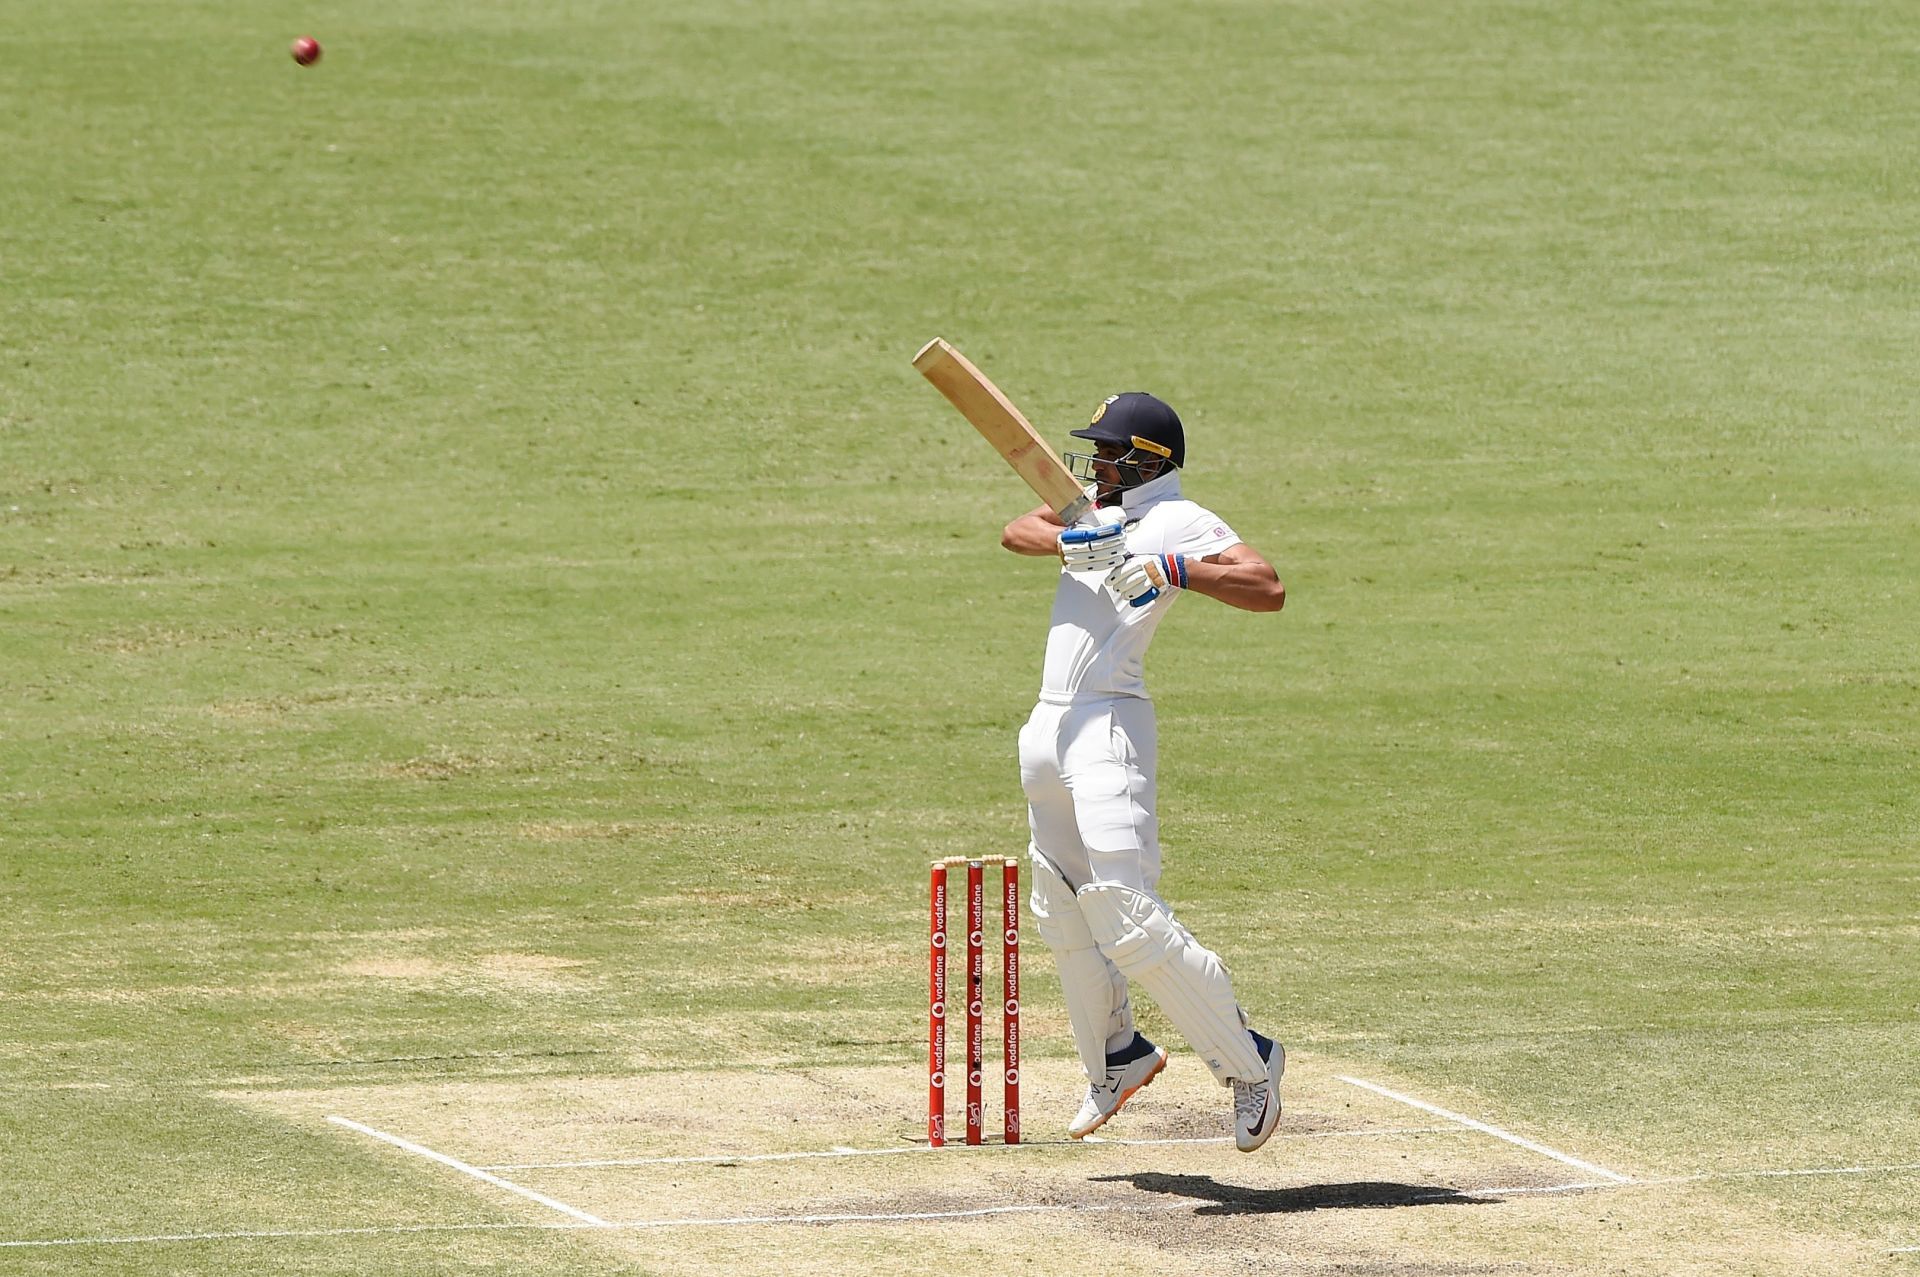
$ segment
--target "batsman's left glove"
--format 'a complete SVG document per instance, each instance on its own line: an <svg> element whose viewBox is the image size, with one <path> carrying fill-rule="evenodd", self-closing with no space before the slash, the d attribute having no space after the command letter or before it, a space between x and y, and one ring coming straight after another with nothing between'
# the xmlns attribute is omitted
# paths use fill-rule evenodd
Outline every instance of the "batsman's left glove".
<svg viewBox="0 0 1920 1277"><path fill-rule="evenodd" d="M1132 558L1111 571L1104 581L1108 588L1135 608L1150 604L1164 589L1185 588L1187 581L1187 557L1180 554L1157 554Z"/></svg>
<svg viewBox="0 0 1920 1277"><path fill-rule="evenodd" d="M1124 562L1127 553L1124 527L1115 522L1094 527L1075 526L1064 529L1058 535L1059 551L1067 571L1109 573Z"/></svg>

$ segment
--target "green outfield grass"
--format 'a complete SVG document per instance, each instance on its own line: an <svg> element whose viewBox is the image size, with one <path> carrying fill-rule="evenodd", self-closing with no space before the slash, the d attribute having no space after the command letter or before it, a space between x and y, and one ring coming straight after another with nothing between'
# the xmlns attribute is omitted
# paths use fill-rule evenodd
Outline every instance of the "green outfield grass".
<svg viewBox="0 0 1920 1277"><path fill-rule="evenodd" d="M1920 310L1914 11L1857 3L611 3L601 0L229 5L0 0L0 651L0 1241L525 1220L538 1210L231 1098L318 1089L514 1081L620 1086L663 1073L899 1066L902 1130L919 1105L925 858L1025 848L1012 740L1036 686L1052 573L998 549L998 528L1032 501L907 361L934 334L951 338L1055 437L1117 389L1151 389L1180 408L1191 437L1187 488L1276 563L1291 596L1278 618L1184 600L1155 645L1168 893L1304 1067L1373 1075L1632 1175L1920 1164L1920 439L1912 399ZM507 1230L0 1251L27 1272L606 1272L592 1236ZM1805 1271L1805 1237L1905 1272L1920 1258L1912 1173L1745 1180L1700 1189L1742 1223L1687 1272ZM1511 1260L1479 1211L1403 1244L1405 1261ZM1068 1059L1049 962L1034 944L1031 1054ZM1599 1226L1539 1271L1637 1271ZM302 70L285 42L310 29L327 54ZM897 1243L938 1257L959 1226Z"/></svg>

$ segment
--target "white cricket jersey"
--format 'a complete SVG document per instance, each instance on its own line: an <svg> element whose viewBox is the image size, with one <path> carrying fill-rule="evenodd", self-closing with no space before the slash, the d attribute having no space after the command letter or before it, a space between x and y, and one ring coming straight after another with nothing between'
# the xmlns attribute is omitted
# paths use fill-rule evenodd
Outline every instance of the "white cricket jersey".
<svg viewBox="0 0 1920 1277"><path fill-rule="evenodd" d="M1156 627L1181 591L1166 589L1151 603L1135 609L1106 588L1101 572L1072 573L1062 568L1053 607L1039 700L1057 705L1118 696L1145 697L1144 658ZM1181 497L1177 470L1121 494L1121 507L1127 516L1126 539L1130 555L1178 553L1194 558L1222 551L1240 542L1231 529L1211 511Z"/></svg>

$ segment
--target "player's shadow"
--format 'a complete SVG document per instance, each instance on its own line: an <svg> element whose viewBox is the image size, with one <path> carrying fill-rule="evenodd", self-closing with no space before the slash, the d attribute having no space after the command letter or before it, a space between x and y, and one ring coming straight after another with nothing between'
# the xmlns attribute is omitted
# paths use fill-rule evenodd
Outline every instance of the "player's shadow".
<svg viewBox="0 0 1920 1277"><path fill-rule="evenodd" d="M1126 1182L1143 1191L1185 1197L1212 1203L1194 1212L1201 1215L1276 1214L1335 1209L1354 1209L1449 1205L1486 1205L1499 1199L1465 1195L1446 1187L1388 1182L1360 1182L1310 1185L1283 1189L1259 1189L1221 1183L1205 1175L1181 1175L1151 1172L1094 1177L1093 1182Z"/></svg>

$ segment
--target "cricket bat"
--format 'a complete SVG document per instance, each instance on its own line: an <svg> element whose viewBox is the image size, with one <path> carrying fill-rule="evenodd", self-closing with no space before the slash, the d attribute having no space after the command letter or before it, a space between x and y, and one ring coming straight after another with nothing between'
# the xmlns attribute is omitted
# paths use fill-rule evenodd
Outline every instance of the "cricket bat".
<svg viewBox="0 0 1920 1277"><path fill-rule="evenodd" d="M1013 404L981 371L943 339L934 338L915 355L913 365L955 406L1067 527L1075 524L1091 507L1091 497L1061 459Z"/></svg>

